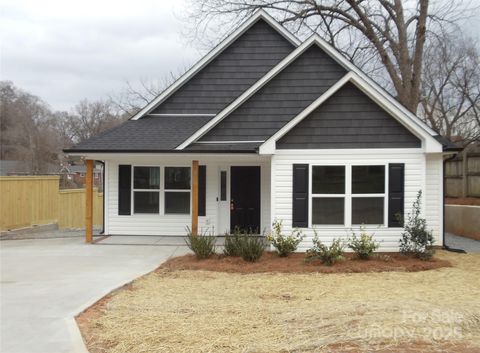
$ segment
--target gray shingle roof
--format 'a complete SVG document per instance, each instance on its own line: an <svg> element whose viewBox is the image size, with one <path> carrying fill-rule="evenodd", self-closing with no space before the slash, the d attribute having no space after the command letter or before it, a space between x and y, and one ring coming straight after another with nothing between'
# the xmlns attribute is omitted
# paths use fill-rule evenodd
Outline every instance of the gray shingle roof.
<svg viewBox="0 0 480 353"><path fill-rule="evenodd" d="M169 116L155 117L147 116L137 120L130 120L112 129L106 131L65 151L66 152L125 152L129 151L136 152L155 152L170 151L174 149L189 137L212 118L211 116Z"/></svg>

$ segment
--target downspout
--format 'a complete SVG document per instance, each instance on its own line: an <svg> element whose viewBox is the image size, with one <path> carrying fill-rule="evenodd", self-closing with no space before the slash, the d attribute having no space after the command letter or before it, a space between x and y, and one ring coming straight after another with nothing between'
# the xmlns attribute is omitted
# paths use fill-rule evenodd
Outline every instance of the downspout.
<svg viewBox="0 0 480 353"><path fill-rule="evenodd" d="M101 161L94 161L100 163L102 166L102 184L103 200L102 204L103 210L102 231L101 229L100 235L105 233L105 162Z"/></svg>
<svg viewBox="0 0 480 353"><path fill-rule="evenodd" d="M446 243L446 228L445 230L446 222L445 213L446 205L445 201L446 195L446 163L456 157L458 153L454 153L449 157L443 160L443 232L442 236L443 240L443 249L447 250L448 251L460 253L465 253L467 252L461 249L450 248Z"/></svg>

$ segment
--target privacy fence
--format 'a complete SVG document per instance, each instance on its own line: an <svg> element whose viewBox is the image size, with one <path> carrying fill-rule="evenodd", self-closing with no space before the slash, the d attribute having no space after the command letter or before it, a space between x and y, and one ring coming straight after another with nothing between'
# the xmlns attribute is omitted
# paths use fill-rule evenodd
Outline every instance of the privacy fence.
<svg viewBox="0 0 480 353"><path fill-rule="evenodd" d="M480 151L465 151L461 153L454 159L446 163L446 193L447 197L480 197Z"/></svg>
<svg viewBox="0 0 480 353"><path fill-rule="evenodd" d="M85 189L59 189L59 176L25 176L19 177L13 176L11 177L0 177L0 230L5 230L55 223L61 228L85 228ZM93 203L94 225L101 225L103 221L103 193L99 193L94 188Z"/></svg>

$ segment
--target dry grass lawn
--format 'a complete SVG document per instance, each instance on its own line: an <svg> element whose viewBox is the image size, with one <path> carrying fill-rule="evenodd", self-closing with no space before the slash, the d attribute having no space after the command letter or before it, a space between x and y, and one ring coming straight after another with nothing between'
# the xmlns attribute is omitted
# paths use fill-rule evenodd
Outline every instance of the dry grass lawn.
<svg viewBox="0 0 480 353"><path fill-rule="evenodd" d="M313 273L305 274L283 274L275 273L241 274L201 271L171 271L155 272L142 277L126 288L116 292L80 316L78 321L90 352L130 352L135 353L156 352L269 352L480 352L480 254L457 254L440 251L437 256L452 262L453 266L429 271L332 274Z"/></svg>

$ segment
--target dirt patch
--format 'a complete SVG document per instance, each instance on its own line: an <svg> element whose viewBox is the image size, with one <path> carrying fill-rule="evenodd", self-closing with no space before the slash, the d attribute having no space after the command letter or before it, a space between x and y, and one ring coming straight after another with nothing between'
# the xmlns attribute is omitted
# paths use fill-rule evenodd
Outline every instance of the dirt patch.
<svg viewBox="0 0 480 353"><path fill-rule="evenodd" d="M278 257L274 252L265 252L258 262L247 262L239 257L229 257L221 255L217 255L205 260L198 260L195 256L190 254L170 259L161 266L157 271L170 270L168 271L183 270L201 270L244 274L251 273L279 272L282 273L308 273L312 272L329 273L352 273L371 272L404 271L412 272L428 270L452 266L447 260L435 258L430 261L424 261L395 253L378 254L368 261L356 259L353 254L346 254L344 260L337 263L332 266L327 266L320 263L320 261L313 261L309 263L305 263L305 254L301 253L296 253L292 254L288 257Z"/></svg>
<svg viewBox="0 0 480 353"><path fill-rule="evenodd" d="M445 201L446 204L459 205L480 205L480 198L475 198L469 197L471 198L446 198Z"/></svg>
<svg viewBox="0 0 480 353"><path fill-rule="evenodd" d="M316 353L320 352L351 353L371 352L394 353L445 352L471 353L480 351L480 303L477 296L480 291L480 254L458 254L439 251L436 258L447 261L453 266L426 271L410 272L332 273L233 273L192 270L175 271L164 267L134 281L129 287L111 294L81 314L77 319L85 341L91 353L130 353L159 352L202 353L213 352L226 353L241 352L270 353Z"/></svg>

